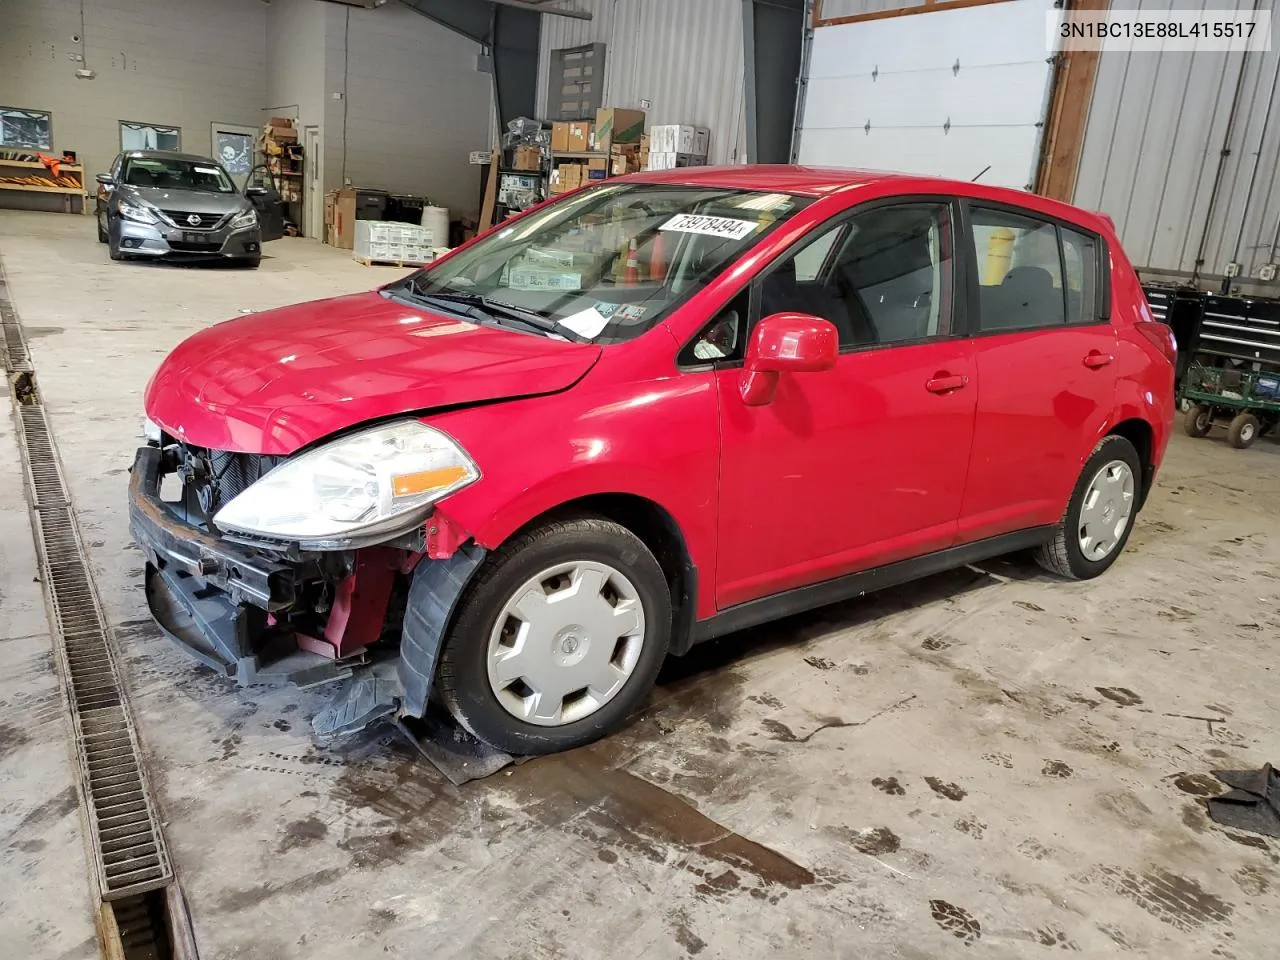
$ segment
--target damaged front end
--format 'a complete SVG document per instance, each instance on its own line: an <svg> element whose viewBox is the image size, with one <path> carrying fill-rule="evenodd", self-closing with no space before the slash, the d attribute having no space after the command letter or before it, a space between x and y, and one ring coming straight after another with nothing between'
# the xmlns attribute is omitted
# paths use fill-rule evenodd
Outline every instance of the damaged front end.
<svg viewBox="0 0 1280 960"><path fill-rule="evenodd" d="M344 680L329 705L312 721L316 734L325 741L342 738L386 717L424 714L439 650L453 607L485 552L434 509L420 525L383 543L365 543L350 549L302 549L299 543L221 530L213 519L219 509L283 462L285 458L205 450L176 441L138 449L130 482L130 521L134 540L146 556L145 591L151 613L165 634L193 658L242 685L291 683L305 688Z"/></svg>

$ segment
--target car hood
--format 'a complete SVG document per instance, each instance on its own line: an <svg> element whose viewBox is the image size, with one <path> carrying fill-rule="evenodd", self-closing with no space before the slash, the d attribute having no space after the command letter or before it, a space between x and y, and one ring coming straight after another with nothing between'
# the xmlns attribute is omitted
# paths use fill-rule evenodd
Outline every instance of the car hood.
<svg viewBox="0 0 1280 960"><path fill-rule="evenodd" d="M215 193L207 191L157 188L125 185L121 189L124 193L134 196L148 204L160 209L207 214L226 214L249 208L250 204L241 193Z"/></svg>
<svg viewBox="0 0 1280 960"><path fill-rule="evenodd" d="M576 383L600 357L601 347L487 326L409 306L376 291L282 308L217 324L187 339L166 358L146 389L145 406L148 417L168 433L196 446L247 453L286 455L328 435L371 420L450 406L558 392Z"/></svg>

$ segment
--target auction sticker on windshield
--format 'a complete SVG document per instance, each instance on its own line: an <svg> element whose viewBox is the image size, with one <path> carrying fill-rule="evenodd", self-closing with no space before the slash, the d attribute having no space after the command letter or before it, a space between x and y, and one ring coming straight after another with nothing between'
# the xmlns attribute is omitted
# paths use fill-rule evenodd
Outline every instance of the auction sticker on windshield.
<svg viewBox="0 0 1280 960"><path fill-rule="evenodd" d="M735 240L740 240L751 234L757 227L757 222L734 218L691 214L679 214L659 227L664 231L673 231L706 235Z"/></svg>

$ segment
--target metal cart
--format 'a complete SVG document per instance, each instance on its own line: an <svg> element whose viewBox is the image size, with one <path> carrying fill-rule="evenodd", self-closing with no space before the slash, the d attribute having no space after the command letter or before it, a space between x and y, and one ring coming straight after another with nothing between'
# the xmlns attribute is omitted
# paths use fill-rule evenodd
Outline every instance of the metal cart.
<svg viewBox="0 0 1280 960"><path fill-rule="evenodd" d="M1189 403L1184 414L1184 430L1191 437L1202 437L1207 435L1215 423L1226 423L1231 446L1241 449L1251 446L1257 438L1275 429L1280 422L1280 374L1205 365L1193 360L1183 381L1182 398Z"/></svg>
<svg viewBox="0 0 1280 960"><path fill-rule="evenodd" d="M1180 356L1185 347L1188 359L1180 380L1180 397L1184 410L1184 430L1189 436L1204 437L1216 423L1226 424L1231 445L1242 450L1280 425L1280 302L1268 299L1204 294L1195 325L1179 340ZM1194 293L1179 291L1179 298L1194 297Z"/></svg>

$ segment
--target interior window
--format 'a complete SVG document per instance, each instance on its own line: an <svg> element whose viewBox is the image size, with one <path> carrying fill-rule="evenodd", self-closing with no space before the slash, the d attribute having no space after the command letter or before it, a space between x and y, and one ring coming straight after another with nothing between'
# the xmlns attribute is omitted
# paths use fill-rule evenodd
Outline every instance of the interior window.
<svg viewBox="0 0 1280 960"><path fill-rule="evenodd" d="M45 150L52 149L51 131L51 114L45 111L0 107L0 147Z"/></svg>
<svg viewBox="0 0 1280 960"><path fill-rule="evenodd" d="M121 148L126 151L139 150L162 150L177 151L181 149L181 128L155 124L120 121Z"/></svg>
<svg viewBox="0 0 1280 960"><path fill-rule="evenodd" d="M1065 319L1062 267L1057 228L1051 223L1002 211L974 208L972 212L973 239L978 268L980 313L979 330L1030 329L1062 325Z"/></svg>
<svg viewBox="0 0 1280 960"><path fill-rule="evenodd" d="M1062 227L1063 257L1066 269L1067 291L1067 323L1089 323L1097 321L1097 299L1096 276L1098 258L1097 249L1098 241L1095 237Z"/></svg>
<svg viewBox="0 0 1280 960"><path fill-rule="evenodd" d="M944 334L950 330L953 270L954 266L949 207L946 203L913 203L881 207L863 212L825 230L800 251L781 263L764 280L761 287L761 315L793 311L821 316L836 325L843 348L914 341Z"/></svg>

